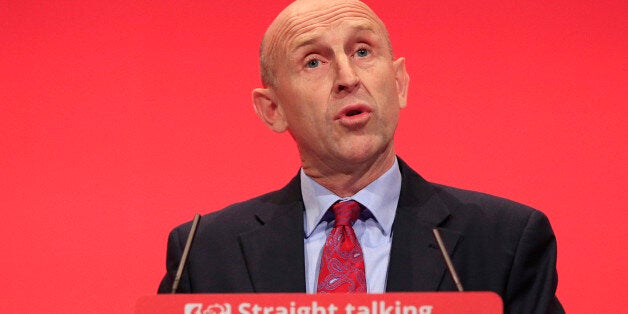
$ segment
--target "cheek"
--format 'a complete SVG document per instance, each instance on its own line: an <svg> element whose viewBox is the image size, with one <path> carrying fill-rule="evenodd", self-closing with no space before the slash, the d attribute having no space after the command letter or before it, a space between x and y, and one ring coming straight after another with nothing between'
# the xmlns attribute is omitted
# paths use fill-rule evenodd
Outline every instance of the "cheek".
<svg viewBox="0 0 628 314"><path fill-rule="evenodd" d="M373 95L379 107L386 110L391 110L391 108L399 107L399 100L396 91L396 85L394 82L386 81L378 81L372 85L375 92Z"/></svg>
<svg viewBox="0 0 628 314"><path fill-rule="evenodd" d="M397 85L396 81L391 77L393 76L388 76L388 79L381 80L379 83L380 90L382 91L382 97L385 97L388 105L395 106L399 107L399 97L397 91Z"/></svg>
<svg viewBox="0 0 628 314"><path fill-rule="evenodd" d="M313 120L320 119L328 114L329 107L328 104L330 100L330 85L314 79L312 80L302 80L293 94L291 99L287 99L290 101L298 108L299 115L302 116L308 120Z"/></svg>
<svg viewBox="0 0 628 314"><path fill-rule="evenodd" d="M292 129L298 129L303 131L314 128L318 125L320 125L324 116L324 112L320 105L313 102L313 99L302 93L300 94L294 95L290 104L286 109L286 118Z"/></svg>

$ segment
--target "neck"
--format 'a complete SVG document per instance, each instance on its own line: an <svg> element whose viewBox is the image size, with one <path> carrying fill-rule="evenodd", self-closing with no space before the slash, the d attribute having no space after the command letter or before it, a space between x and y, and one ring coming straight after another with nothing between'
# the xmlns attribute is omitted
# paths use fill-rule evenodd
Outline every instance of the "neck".
<svg viewBox="0 0 628 314"><path fill-rule="evenodd" d="M321 167L315 167L310 164L303 161L303 169L306 174L314 180L335 194L341 197L348 197L352 196L385 173L394 164L395 158L395 154L392 148L387 153L381 154L370 160L359 163L341 162L338 166L334 167L327 164Z"/></svg>

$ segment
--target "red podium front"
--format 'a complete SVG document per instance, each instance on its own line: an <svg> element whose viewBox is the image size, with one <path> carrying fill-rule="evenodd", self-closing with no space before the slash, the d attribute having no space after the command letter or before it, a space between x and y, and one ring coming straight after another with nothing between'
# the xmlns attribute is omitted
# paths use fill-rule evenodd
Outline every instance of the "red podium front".
<svg viewBox="0 0 628 314"><path fill-rule="evenodd" d="M199 314L433 314L459 314L470 313L497 314L503 313L503 306L500 298L497 294L490 292L431 292L427 293L396 293L374 294L310 294L288 293L262 294L175 294L146 296L139 299L136 308L136 314L154 313Z"/></svg>

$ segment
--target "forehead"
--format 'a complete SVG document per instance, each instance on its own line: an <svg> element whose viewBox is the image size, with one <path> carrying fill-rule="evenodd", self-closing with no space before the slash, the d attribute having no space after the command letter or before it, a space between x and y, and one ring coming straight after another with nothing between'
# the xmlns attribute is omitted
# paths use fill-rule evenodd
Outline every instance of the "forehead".
<svg viewBox="0 0 628 314"><path fill-rule="evenodd" d="M317 42L317 40L329 33L329 30L342 25L344 26L349 30L351 34L358 34L364 32L376 35L377 34L375 25L369 21L358 18L359 19L351 19L337 20L331 23L325 23L309 29L295 33L294 35L287 38L284 43L288 51L294 50L302 46Z"/></svg>
<svg viewBox="0 0 628 314"><path fill-rule="evenodd" d="M385 26L370 8L360 1L333 1L329 2L321 1L306 1L297 1L280 13L267 32L268 53L272 53L276 50L290 50L317 39L326 34L333 28L342 25L358 31L367 31L381 36L384 40L386 36Z"/></svg>

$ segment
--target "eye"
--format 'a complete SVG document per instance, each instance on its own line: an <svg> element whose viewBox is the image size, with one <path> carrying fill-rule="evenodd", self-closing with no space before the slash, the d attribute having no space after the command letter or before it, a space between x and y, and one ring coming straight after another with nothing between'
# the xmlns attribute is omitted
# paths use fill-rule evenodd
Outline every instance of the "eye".
<svg viewBox="0 0 628 314"><path fill-rule="evenodd" d="M365 48L361 48L356 51L355 55L359 57L365 57L369 55L370 53L370 51Z"/></svg>
<svg viewBox="0 0 628 314"><path fill-rule="evenodd" d="M316 59L312 59L308 61L307 60L306 67L309 68L315 68L319 66L321 62L320 60Z"/></svg>

